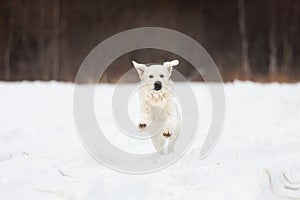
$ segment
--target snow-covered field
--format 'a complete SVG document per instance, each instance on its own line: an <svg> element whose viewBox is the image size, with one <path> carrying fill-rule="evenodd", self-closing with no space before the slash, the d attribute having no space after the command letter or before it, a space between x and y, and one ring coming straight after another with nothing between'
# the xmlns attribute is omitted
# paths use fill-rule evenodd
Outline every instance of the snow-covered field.
<svg viewBox="0 0 300 200"><path fill-rule="evenodd" d="M72 105L73 85L68 83L48 82L50 83L33 82L7 83L1 82L0 90L0 200L11 200L28 199L32 200L63 199L88 200L101 199L126 199L130 200L139 199L165 199L246 200L300 199L300 84L260 84L248 82L237 82L225 84L226 102L226 119L221 138L213 152L204 160L199 160L199 154L205 133L209 125L211 113L210 97L204 84L192 84L198 100L200 113L200 128L198 136L193 145L186 155L170 167L152 174L137 175L123 174L104 167L92 159L81 144L74 127ZM96 95L96 114L108 139L121 149L132 152L143 150L147 152L151 151L151 145L143 140L140 145L132 145L137 141L130 141L123 135L116 137L118 130L111 117L110 109L101 108L103 102L109 103L112 92L113 86L105 85L103 92ZM133 118L136 114L134 103L129 105Z"/></svg>

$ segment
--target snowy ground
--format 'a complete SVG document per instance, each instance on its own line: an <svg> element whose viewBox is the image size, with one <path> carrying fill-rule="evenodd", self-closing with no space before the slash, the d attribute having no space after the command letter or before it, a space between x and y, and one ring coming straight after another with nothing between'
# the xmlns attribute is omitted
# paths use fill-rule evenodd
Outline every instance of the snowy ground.
<svg viewBox="0 0 300 200"><path fill-rule="evenodd" d="M190 199L221 200L228 199L233 200L272 199L300 199L300 84L259 84L248 82L237 82L225 85L227 110L225 124L221 139L212 153L204 160L199 160L199 153L205 132L209 126L210 110L210 97L204 84L193 84L199 104L200 116L200 130L199 135L189 152L181 159L170 167L156 173L143 175L133 175L118 173L99 164L91 158L80 143L74 128L72 111L73 84L51 82L47 83L36 82L8 83L1 82L0 89L0 200L39 199L73 199L77 200L88 199L130 199ZM139 150L139 145L132 145L132 141L127 141L124 135L116 138L114 134L118 131L111 118L109 110L101 110L101 103L94 106L98 109L97 118L106 131L106 136L120 148L132 152ZM107 97L103 98L103 93L96 94L97 102L109 102L113 86L106 85L104 90ZM151 145L143 142L145 152L151 151ZM129 106L135 117L134 103Z"/></svg>

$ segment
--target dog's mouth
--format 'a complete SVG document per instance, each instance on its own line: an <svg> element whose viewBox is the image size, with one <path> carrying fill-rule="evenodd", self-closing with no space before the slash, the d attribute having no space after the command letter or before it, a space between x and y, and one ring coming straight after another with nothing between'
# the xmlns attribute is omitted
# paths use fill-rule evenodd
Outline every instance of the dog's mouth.
<svg viewBox="0 0 300 200"><path fill-rule="evenodd" d="M162 83L160 81L156 81L154 84L154 90L157 91L161 90L162 88Z"/></svg>

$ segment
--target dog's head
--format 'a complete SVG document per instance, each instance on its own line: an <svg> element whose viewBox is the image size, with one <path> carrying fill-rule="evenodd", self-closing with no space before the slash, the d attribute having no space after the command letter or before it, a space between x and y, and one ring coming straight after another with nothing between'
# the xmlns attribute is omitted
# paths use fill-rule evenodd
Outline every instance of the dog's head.
<svg viewBox="0 0 300 200"><path fill-rule="evenodd" d="M164 86L168 86L172 72L173 65L174 66L175 66L179 64L179 60L172 60L174 61L165 62L161 65L162 64L153 64L148 66L145 64L141 64L134 61L132 61L132 62L134 66L137 70L139 75L139 77L143 83L150 85L155 91L160 91L163 87Z"/></svg>

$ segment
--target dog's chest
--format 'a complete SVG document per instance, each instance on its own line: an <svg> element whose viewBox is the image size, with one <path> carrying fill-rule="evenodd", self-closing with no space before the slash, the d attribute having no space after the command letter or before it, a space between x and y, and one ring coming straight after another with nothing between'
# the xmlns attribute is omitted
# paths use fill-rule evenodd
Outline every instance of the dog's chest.
<svg viewBox="0 0 300 200"><path fill-rule="evenodd" d="M158 92L160 93L155 92L151 92L147 93L145 97L144 97L147 103L148 103L153 106L158 107L163 107L168 103L170 96L171 95L164 91L162 92Z"/></svg>

